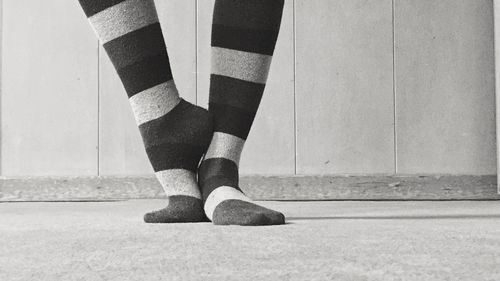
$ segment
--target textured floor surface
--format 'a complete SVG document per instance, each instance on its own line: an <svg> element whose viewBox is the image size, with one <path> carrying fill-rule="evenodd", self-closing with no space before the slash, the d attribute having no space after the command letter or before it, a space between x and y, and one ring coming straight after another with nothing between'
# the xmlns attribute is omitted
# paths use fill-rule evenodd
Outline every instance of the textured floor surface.
<svg viewBox="0 0 500 281"><path fill-rule="evenodd" d="M449 202L263 202L265 206L283 211L289 217L286 225L271 227L214 226L209 223L165 225L151 225L142 223L142 213L163 206L162 200L130 201L90 203L83 202L61 203L0 203L0 280L256 280L500 280L500 201L473 202L469 201Z"/></svg>

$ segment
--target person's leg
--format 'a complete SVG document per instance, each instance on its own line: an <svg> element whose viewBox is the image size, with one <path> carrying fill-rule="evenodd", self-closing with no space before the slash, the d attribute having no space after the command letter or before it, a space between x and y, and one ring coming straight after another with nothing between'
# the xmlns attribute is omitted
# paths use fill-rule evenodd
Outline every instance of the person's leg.
<svg viewBox="0 0 500 281"><path fill-rule="evenodd" d="M191 104L180 98L173 80L167 52L153 0L78 0L114 66L124 86L145 145L146 151L158 179L168 196L168 206L161 210L146 214L144 218L146 222L196 222L206 220L203 210L200 191L196 179L196 171L201 157L206 151L212 136L212 120L207 111Z"/></svg>
<svg viewBox="0 0 500 281"><path fill-rule="evenodd" d="M238 166L241 153L260 103L264 89L281 22L284 0L216 0L215 4L212 29L212 70L209 103L209 110L214 116L214 136L203 161L198 170L198 178L203 195L205 214L216 224L259 225L283 224L285 219L281 213L256 205L245 195L241 191L238 185Z"/></svg>

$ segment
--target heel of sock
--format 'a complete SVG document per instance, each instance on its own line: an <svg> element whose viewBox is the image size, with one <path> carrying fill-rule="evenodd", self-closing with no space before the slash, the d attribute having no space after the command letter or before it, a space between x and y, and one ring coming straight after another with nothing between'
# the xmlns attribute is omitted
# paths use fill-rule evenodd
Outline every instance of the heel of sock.
<svg viewBox="0 0 500 281"><path fill-rule="evenodd" d="M206 151L212 137L213 123L208 111L182 99L170 112L159 118L141 125L139 127L149 159L155 172L172 169L185 169L196 173L199 162L202 156Z"/></svg>

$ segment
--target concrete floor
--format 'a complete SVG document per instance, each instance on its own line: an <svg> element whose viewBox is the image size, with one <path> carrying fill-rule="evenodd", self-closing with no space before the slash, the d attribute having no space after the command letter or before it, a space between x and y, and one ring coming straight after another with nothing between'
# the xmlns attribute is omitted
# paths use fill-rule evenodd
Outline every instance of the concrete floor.
<svg viewBox="0 0 500 281"><path fill-rule="evenodd" d="M0 203L0 280L254 280L500 280L500 201L420 202L263 202L264 205L283 211L288 216L288 225L268 227L213 226L209 223L165 225L150 225L142 223L142 213L163 206L161 199L116 202L28 203Z"/></svg>

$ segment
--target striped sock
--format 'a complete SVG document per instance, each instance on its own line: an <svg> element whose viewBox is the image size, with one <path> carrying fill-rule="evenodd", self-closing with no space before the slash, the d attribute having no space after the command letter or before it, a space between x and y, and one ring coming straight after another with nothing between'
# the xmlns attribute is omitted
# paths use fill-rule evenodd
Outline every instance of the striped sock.
<svg viewBox="0 0 500 281"><path fill-rule="evenodd" d="M280 26L284 0L216 0L214 11L212 33L212 68L209 105L209 110L214 116L214 135L204 159L198 170L199 181L203 196L205 213L214 224L257 225L266 225L283 224L285 219L283 214L254 204L241 190L238 185L238 167L241 152L259 106L265 85Z"/></svg>
<svg viewBox="0 0 500 281"><path fill-rule="evenodd" d="M114 66L125 88L136 120L144 142L147 154L157 177L168 197L168 205L164 209L146 214L143 220L153 223L184 222L196 222L206 220L203 210L200 191L196 179L196 171L201 157L208 147L212 134L212 120L207 111L180 98L173 79L168 56L156 10L154 0L78 0Z"/></svg>

